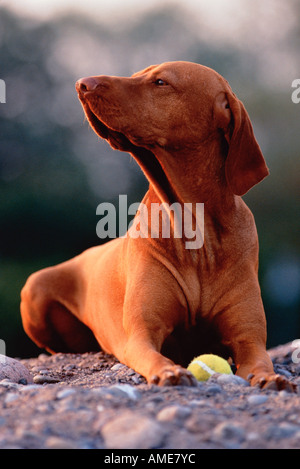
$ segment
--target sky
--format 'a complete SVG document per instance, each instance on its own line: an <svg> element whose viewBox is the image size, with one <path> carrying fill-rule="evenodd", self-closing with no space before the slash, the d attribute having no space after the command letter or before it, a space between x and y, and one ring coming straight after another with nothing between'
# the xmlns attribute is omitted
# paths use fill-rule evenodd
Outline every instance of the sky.
<svg viewBox="0 0 300 469"><path fill-rule="evenodd" d="M246 44L250 37L252 41L256 40L258 45L261 40L273 41L275 36L278 41L294 26L296 19L290 6L292 2L278 0L166 0L42 0L0 0L0 6L8 7L21 15L32 17L37 19L46 20L58 13L69 11L83 13L101 22L110 24L120 22L124 24L129 21L136 21L140 15L155 8L171 5L177 5L193 17L194 22L199 24L198 34L211 35L211 40L215 40L241 41L244 35ZM241 36L241 31L245 33ZM241 46L246 45L242 42Z"/></svg>
<svg viewBox="0 0 300 469"><path fill-rule="evenodd" d="M142 2L138 0L52 0L0 0L0 5L8 6L16 11L39 18L46 19L54 13L68 9L76 10L84 12L93 16L101 15L103 17L103 11L109 19L112 13L122 15L126 14L126 10L130 13L133 9L136 13L140 12L169 3L183 5L190 8L199 10L199 8L203 9L209 12L213 9L220 11L225 4L227 0L211 0L210 2L201 0L143 0ZM233 5L246 0L230 0Z"/></svg>
<svg viewBox="0 0 300 469"><path fill-rule="evenodd" d="M295 59L295 51L290 51L285 39L296 26L297 17L294 13L292 0L231 0L105 0L0 0L0 6L5 6L13 10L20 15L33 17L39 20L47 20L55 15L66 11L83 13L102 23L119 27L123 27L130 22L138 21L140 16L153 9L171 5L181 6L183 14L189 15L190 26L202 41L216 44L224 47L225 44L243 49L251 48L258 52L265 69L266 80L280 86L289 82L296 77L298 69L298 63Z"/></svg>

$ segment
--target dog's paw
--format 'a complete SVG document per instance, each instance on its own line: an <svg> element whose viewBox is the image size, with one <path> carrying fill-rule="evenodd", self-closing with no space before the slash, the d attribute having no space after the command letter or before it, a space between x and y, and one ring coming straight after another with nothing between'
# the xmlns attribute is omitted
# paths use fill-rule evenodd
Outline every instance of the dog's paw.
<svg viewBox="0 0 300 469"><path fill-rule="evenodd" d="M261 374L259 375L248 375L248 379L250 382L251 386L257 386L264 390L274 390L279 391L284 390L293 393L297 392L297 386L293 383L291 383L285 376L278 374L265 375Z"/></svg>
<svg viewBox="0 0 300 469"><path fill-rule="evenodd" d="M197 386L198 383L194 376L187 370L178 365L174 365L163 369L160 373L152 376L149 381L150 384L155 384L161 386L174 386L178 385L191 386Z"/></svg>

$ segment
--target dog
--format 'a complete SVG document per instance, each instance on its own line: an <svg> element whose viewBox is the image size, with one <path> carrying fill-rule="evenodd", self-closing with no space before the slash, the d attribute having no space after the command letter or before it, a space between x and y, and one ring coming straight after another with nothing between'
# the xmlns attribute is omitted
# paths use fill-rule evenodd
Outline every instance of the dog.
<svg viewBox="0 0 300 469"><path fill-rule="evenodd" d="M163 237L158 227L158 236L133 236L129 229L126 236L111 240L104 245L93 247L72 259L53 267L49 267L31 275L21 293L21 314L25 331L37 345L51 352L84 352L100 348L145 377L148 383L160 385L195 385L195 379L186 368L191 359L202 353L213 353L234 361L237 375L262 388L294 390L294 386L283 376L276 374L266 349L266 322L258 278L258 238L254 218L241 196L266 177L269 172L244 105L233 93L227 81L215 71L199 64L180 61L151 66L129 77L97 76L77 80L76 90L89 124L98 135L108 141L112 148L130 153L141 167L149 182L149 189L140 205L149 209L154 205L168 207L175 203L182 207L189 206L191 219L201 232L203 243L198 249L186 248L187 236L175 237L175 218L172 210L166 211L171 227L171 237ZM204 203L204 232L197 218L196 205ZM146 210L139 210L136 217L147 226Z"/></svg>

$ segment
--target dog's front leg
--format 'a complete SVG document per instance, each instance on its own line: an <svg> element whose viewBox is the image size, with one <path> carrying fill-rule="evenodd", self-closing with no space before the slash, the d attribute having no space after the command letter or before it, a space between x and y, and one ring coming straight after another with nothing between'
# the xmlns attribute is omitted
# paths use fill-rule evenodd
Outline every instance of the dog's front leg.
<svg viewBox="0 0 300 469"><path fill-rule="evenodd" d="M182 321L186 312L186 301L182 292L177 283L167 277L171 274L160 272L159 282L156 276L148 278L148 282L143 282L139 290L130 286L125 296L123 319L123 325L127 338L122 361L145 377L149 383L160 385L187 385L192 386L198 384L191 373L164 356L160 352L165 339L170 335L176 325Z"/></svg>
<svg viewBox="0 0 300 469"><path fill-rule="evenodd" d="M252 386L257 385L262 388L274 389L278 390L285 389L289 391L295 391L295 386L288 379L281 375L275 374L272 362L266 350L266 324L265 315L257 280L253 279L244 290L243 299L238 302L233 301L228 298L226 302L231 305L223 310L220 315L216 315L215 322L221 334L223 343L231 350L237 370L236 374L249 381ZM230 294L232 299L239 290L233 290Z"/></svg>

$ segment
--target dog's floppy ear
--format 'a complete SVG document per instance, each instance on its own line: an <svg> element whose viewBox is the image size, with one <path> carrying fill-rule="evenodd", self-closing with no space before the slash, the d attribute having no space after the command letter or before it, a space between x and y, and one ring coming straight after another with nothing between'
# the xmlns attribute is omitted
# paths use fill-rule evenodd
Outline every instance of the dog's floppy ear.
<svg viewBox="0 0 300 469"><path fill-rule="evenodd" d="M237 195L243 195L255 185L269 174L263 155L254 135L252 125L248 114L242 102L230 91L226 93L220 93L217 98L216 103L216 113L219 128L221 128L228 143L228 152L225 164L225 172L227 182L233 193Z"/></svg>

